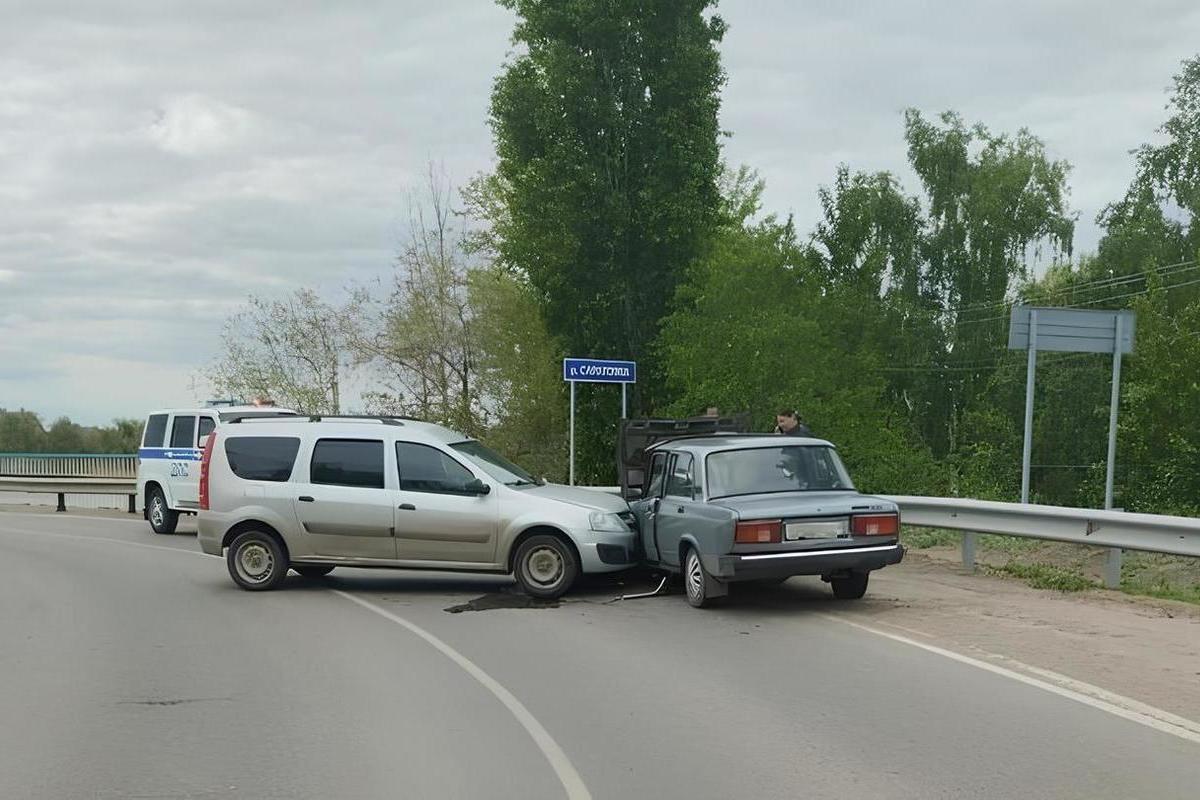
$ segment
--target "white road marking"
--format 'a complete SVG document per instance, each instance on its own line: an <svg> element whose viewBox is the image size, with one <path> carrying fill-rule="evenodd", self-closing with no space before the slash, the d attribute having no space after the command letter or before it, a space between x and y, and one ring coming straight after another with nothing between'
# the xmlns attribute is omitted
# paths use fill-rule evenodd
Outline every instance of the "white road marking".
<svg viewBox="0 0 1200 800"><path fill-rule="evenodd" d="M107 537L61 533L5 527L0 527L0 532L21 534L42 537L52 537L86 541L105 542L144 548L211 557L201 551L182 548L151 544Z"/></svg>
<svg viewBox="0 0 1200 800"><path fill-rule="evenodd" d="M1040 678L943 648L846 619L833 614L818 614L822 618L933 653L1046 691L1184 740L1200 744L1200 724L1135 700L1068 677L1003 656L987 653L1018 668L1042 676Z"/></svg>
<svg viewBox="0 0 1200 800"><path fill-rule="evenodd" d="M341 590L332 590L337 594L403 627L420 637L460 667L496 697L513 715L529 734L548 761L565 789L570 800L591 800L591 796L582 779L562 749L543 726L516 697L475 663L427 630L385 609ZM4 527L0 531L35 536L48 536L78 540L112 543L192 555L209 556L199 551L104 537L46 532Z"/></svg>
<svg viewBox="0 0 1200 800"><path fill-rule="evenodd" d="M571 800L590 800L591 796L582 779L562 749L546 730L523 704L502 685L472 661L445 642L423 628L381 607L341 590L332 590L337 594L401 626L420 637L460 667L497 698L513 715L529 734L551 765Z"/></svg>
<svg viewBox="0 0 1200 800"><path fill-rule="evenodd" d="M34 512L12 511L0 511L3 516L16 516L35 517L54 520L83 519L90 520L98 520L112 522L149 525L139 514L122 516L107 516L78 514L70 512L57 517L56 512Z"/></svg>

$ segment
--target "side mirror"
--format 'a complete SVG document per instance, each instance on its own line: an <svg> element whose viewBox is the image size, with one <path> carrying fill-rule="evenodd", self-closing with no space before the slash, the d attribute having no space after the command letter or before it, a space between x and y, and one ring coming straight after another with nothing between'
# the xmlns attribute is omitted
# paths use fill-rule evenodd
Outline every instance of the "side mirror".
<svg viewBox="0 0 1200 800"><path fill-rule="evenodd" d="M475 495L486 495L490 493L492 487L477 478L466 483L463 488L465 493Z"/></svg>
<svg viewBox="0 0 1200 800"><path fill-rule="evenodd" d="M629 486L625 492L625 498L627 501L631 501L641 499L642 495L642 487L638 486Z"/></svg>

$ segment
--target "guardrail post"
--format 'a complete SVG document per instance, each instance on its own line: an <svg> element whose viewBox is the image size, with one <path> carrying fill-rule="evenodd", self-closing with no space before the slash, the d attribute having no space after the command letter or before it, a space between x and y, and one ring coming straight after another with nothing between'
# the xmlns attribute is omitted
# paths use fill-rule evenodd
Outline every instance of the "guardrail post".
<svg viewBox="0 0 1200 800"><path fill-rule="evenodd" d="M136 513L136 494L128 494L128 513L132 514Z"/></svg>
<svg viewBox="0 0 1200 800"><path fill-rule="evenodd" d="M964 568L974 571L976 564L976 550L978 534L973 532L964 532L962 539L962 561Z"/></svg>
<svg viewBox="0 0 1200 800"><path fill-rule="evenodd" d="M65 493L61 492L57 492L57 503L56 512L66 512L67 510L65 504Z"/></svg>
<svg viewBox="0 0 1200 800"><path fill-rule="evenodd" d="M1119 548L1109 548L1106 553L1106 558L1103 573L1103 577L1105 588L1114 589L1120 588L1121 580L1122 555L1123 551Z"/></svg>

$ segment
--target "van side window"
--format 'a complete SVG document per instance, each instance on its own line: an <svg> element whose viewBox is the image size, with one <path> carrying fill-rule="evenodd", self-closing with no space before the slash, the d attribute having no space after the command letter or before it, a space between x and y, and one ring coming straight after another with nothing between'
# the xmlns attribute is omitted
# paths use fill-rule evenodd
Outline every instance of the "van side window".
<svg viewBox="0 0 1200 800"><path fill-rule="evenodd" d="M660 496L663 485L663 481L666 461L668 454L664 452L658 452L653 455L647 486L643 496L648 498Z"/></svg>
<svg viewBox="0 0 1200 800"><path fill-rule="evenodd" d="M227 437L224 442L225 453L231 469L235 475L241 479L278 482L285 482L290 479L301 439L293 437Z"/></svg>
<svg viewBox="0 0 1200 800"><path fill-rule="evenodd" d="M462 493L467 483L476 478L472 473L456 461L434 447L407 442L396 441L396 450L401 490L410 491L442 493Z"/></svg>
<svg viewBox="0 0 1200 800"><path fill-rule="evenodd" d="M193 436L195 428L196 416L178 416L174 418L171 429L170 448L194 448L194 442Z"/></svg>
<svg viewBox="0 0 1200 800"><path fill-rule="evenodd" d="M322 439L315 444L310 465L311 483L384 489L384 443L379 440Z"/></svg>
<svg viewBox="0 0 1200 800"><path fill-rule="evenodd" d="M196 447L199 448L201 440L215 429L215 422L214 418L206 416L199 417L196 440Z"/></svg>
<svg viewBox="0 0 1200 800"><path fill-rule="evenodd" d="M145 428L142 447L153 448L159 448L163 447L166 430L168 414L154 414L149 416Z"/></svg>
<svg viewBox="0 0 1200 800"><path fill-rule="evenodd" d="M693 495L693 457L687 453L678 453L666 484L665 494L671 496L691 499Z"/></svg>

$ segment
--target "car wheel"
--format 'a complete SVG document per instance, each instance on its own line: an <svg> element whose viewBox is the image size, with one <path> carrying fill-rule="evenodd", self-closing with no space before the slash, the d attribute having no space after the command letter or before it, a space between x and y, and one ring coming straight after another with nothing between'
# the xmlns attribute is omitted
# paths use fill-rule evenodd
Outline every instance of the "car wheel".
<svg viewBox="0 0 1200 800"><path fill-rule="evenodd" d="M530 596L545 599L558 598L570 589L579 574L579 566L571 547L558 537L550 535L535 535L521 543L515 558L515 577L522 589Z"/></svg>
<svg viewBox="0 0 1200 800"><path fill-rule="evenodd" d="M297 565L290 567L301 576L307 578L317 578L325 576L333 572L334 566L326 565L307 565L303 566Z"/></svg>
<svg viewBox="0 0 1200 800"><path fill-rule="evenodd" d="M856 572L844 577L833 578L830 582L835 598L845 600L859 599L863 597L867 589L869 578L869 572Z"/></svg>
<svg viewBox="0 0 1200 800"><path fill-rule="evenodd" d="M153 488L150 493L147 512L147 516L151 526L155 533L163 535L175 533L179 518L179 513L170 509L166 501L162 490L158 488Z"/></svg>
<svg viewBox="0 0 1200 800"><path fill-rule="evenodd" d="M245 590L260 591L276 588L286 576L288 565L283 549L275 538L266 532L258 530L251 530L243 533L236 537L228 548L226 556L229 573L236 584Z"/></svg>
<svg viewBox="0 0 1200 800"><path fill-rule="evenodd" d="M708 592L708 583L710 579L695 548L689 547L685 555L684 562L683 576L687 598L690 605L696 608L704 608L712 602Z"/></svg>

